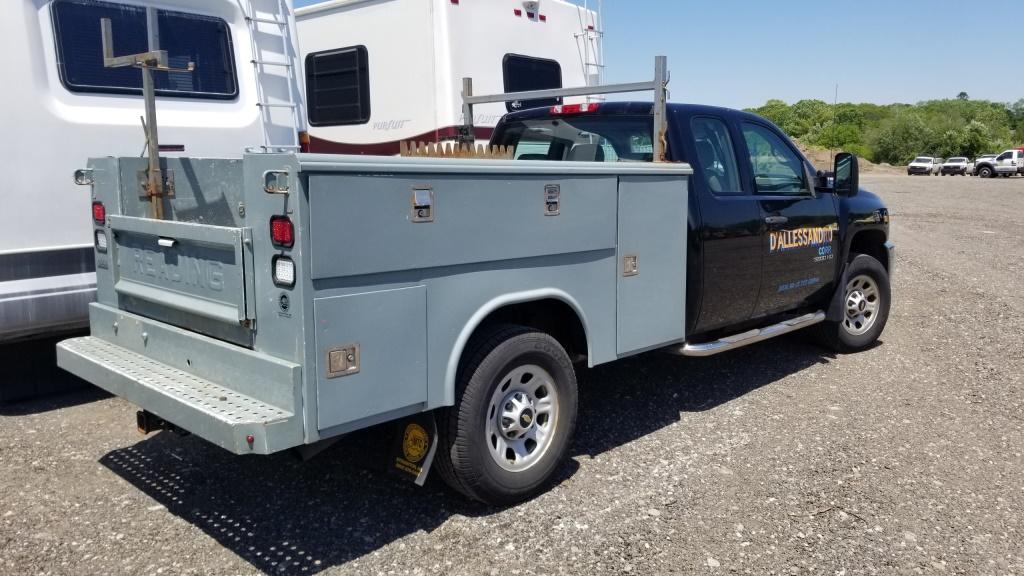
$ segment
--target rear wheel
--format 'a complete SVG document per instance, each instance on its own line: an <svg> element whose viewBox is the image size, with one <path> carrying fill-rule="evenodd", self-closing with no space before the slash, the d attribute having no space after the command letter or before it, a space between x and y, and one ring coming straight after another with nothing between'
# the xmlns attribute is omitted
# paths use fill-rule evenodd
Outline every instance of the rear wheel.
<svg viewBox="0 0 1024 576"><path fill-rule="evenodd" d="M455 406L442 411L440 418L438 468L443 478L452 488L470 498L494 505L514 503L534 495L546 485L566 454L575 425L577 406L577 386L571 359L559 343L549 335L521 326L499 326L474 339L468 347L458 374Z"/></svg>
<svg viewBox="0 0 1024 576"><path fill-rule="evenodd" d="M888 273L879 261L870 256L861 254L856 256L849 264L843 302L843 318L838 321L826 321L818 325L819 337L825 345L835 350L843 352L854 352L863 350L874 344L880 336L887 322L891 303L891 290Z"/></svg>

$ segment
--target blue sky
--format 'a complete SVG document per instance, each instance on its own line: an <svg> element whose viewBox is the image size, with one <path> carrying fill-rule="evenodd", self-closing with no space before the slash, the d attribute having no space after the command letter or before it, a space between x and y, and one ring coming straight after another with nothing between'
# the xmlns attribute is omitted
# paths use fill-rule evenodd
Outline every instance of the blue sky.
<svg viewBox="0 0 1024 576"><path fill-rule="evenodd" d="M671 100L741 108L759 105L771 97L793 102L807 97L831 101L838 82L840 101L890 103L954 97L965 90L972 98L1011 102L1024 98L1024 3L1020 0L990 0L982 3L935 0L930 2L901 0L744 2L728 0L697 2L678 0L604 0L606 83L645 80L653 74L653 55L666 54L672 74ZM296 0L296 6L315 4L315 0Z"/></svg>

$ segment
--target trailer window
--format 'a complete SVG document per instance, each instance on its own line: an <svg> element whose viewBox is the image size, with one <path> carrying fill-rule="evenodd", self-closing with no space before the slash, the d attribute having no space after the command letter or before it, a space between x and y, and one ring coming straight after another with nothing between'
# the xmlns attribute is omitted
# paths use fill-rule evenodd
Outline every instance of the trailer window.
<svg viewBox="0 0 1024 576"><path fill-rule="evenodd" d="M104 68L101 43L100 20L105 17L111 19L115 56L149 51L146 8L92 0L57 0L51 5L60 77L65 86L73 92L92 92L141 95L142 75L140 70L133 68ZM169 66L182 69L190 62L196 63L194 72L154 72L157 95L163 96L222 99L234 99L238 94L232 42L227 24L221 19L187 13L157 10L159 48L168 52Z"/></svg>
<svg viewBox="0 0 1024 576"><path fill-rule="evenodd" d="M544 59L512 54L506 54L503 61L504 89L506 93L562 88L562 77L560 64L554 60ZM532 108L558 105L562 103L562 98L541 99L507 102L506 107L509 112Z"/></svg>
<svg viewBox="0 0 1024 576"><path fill-rule="evenodd" d="M504 124L494 136L492 144L514 147L514 159L523 160L583 161L600 162L650 162L653 156L652 126L653 122L650 116L578 116L567 118L553 118L513 121Z"/></svg>
<svg viewBox="0 0 1024 576"><path fill-rule="evenodd" d="M327 126L364 124L369 121L371 112L370 102L368 55L366 46L356 46L308 54L305 61L307 102L309 123L313 126Z"/></svg>

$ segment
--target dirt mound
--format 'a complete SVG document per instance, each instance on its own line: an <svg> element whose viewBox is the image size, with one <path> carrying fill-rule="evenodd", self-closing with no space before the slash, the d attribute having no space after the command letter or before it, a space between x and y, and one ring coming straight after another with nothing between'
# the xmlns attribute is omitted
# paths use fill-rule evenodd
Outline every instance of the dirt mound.
<svg viewBox="0 0 1024 576"><path fill-rule="evenodd" d="M814 166L819 170L830 171L833 164L833 153L829 150L806 145L798 140L797 144L801 151ZM899 171L901 168L892 166L886 163L876 164L863 157L859 157L859 164L861 172L880 172Z"/></svg>

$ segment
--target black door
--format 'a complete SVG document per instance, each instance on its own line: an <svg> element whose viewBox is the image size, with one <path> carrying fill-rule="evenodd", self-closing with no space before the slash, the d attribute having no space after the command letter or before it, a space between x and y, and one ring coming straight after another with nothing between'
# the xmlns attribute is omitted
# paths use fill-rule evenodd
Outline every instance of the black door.
<svg viewBox="0 0 1024 576"><path fill-rule="evenodd" d="M741 129L765 232L761 241L764 258L760 294L753 316L759 317L819 303L830 293L834 285L840 252L836 200L832 193L815 194L808 176L809 166L789 140L767 124L744 122Z"/></svg>
<svg viewBox="0 0 1024 576"><path fill-rule="evenodd" d="M700 223L698 230L701 253L700 286L689 283L688 291L698 290L701 297L692 333L700 333L744 322L751 317L760 284L762 259L760 207L751 187L743 183L735 142L738 135L722 117L701 115L689 118L690 138L684 138L687 156L694 170L693 191L699 203Z"/></svg>

